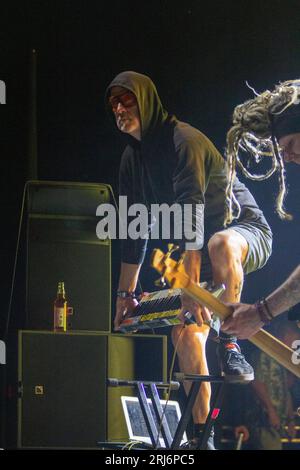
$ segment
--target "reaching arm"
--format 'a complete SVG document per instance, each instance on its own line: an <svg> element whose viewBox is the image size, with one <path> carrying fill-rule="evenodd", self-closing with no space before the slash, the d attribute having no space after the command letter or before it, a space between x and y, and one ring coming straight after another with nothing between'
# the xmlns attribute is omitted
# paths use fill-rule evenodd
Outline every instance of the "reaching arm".
<svg viewBox="0 0 300 470"><path fill-rule="evenodd" d="M295 305L300 301L300 264L292 273L287 280L266 298L269 308L273 316L277 316L284 312Z"/></svg>
<svg viewBox="0 0 300 470"><path fill-rule="evenodd" d="M130 264L123 262L121 264L121 268L118 289L119 291L123 291L134 292L136 288L139 274L141 266L140 264Z"/></svg>
<svg viewBox="0 0 300 470"><path fill-rule="evenodd" d="M201 251L197 250L190 250L185 252L184 257L184 263L185 271L194 282L199 283L200 281L201 259Z"/></svg>
<svg viewBox="0 0 300 470"><path fill-rule="evenodd" d="M193 315L198 326L202 326L203 321L209 321L211 318L208 308L202 307L196 302L188 296L186 294L182 294L181 299L182 308L180 317L184 322L184 314L188 311ZM200 283L201 259L201 251L197 250L190 250L185 252L184 259L184 267L186 272L190 279L196 283Z"/></svg>
<svg viewBox="0 0 300 470"><path fill-rule="evenodd" d="M175 202L183 207L183 215L182 238L178 243L182 251L185 251L184 264L185 270L190 279L196 283L200 283L201 259L201 252L204 242L204 215L205 191L208 184L212 163L211 149L203 136L195 135L185 137L180 132L175 138L175 142L177 157L177 165L173 174L173 185L175 198ZM207 309L201 306L186 295L184 293L181 298L182 308L180 317L184 322L184 315L187 311L191 313L199 326L202 326L204 320L210 320L210 315Z"/></svg>
<svg viewBox="0 0 300 470"><path fill-rule="evenodd" d="M134 292L136 287L141 266L143 262L147 245L147 238L131 239L129 235L126 239L122 239L121 246L121 268L118 289L119 291ZM127 197L127 207L130 207L133 203L142 202L141 190L140 185L135 185L135 174L134 151L130 146L127 146L122 156L119 173L119 195ZM117 330L125 315L131 313L138 303L136 299L129 296L124 298L117 297L116 306L116 312L114 320L114 328ZM132 219L128 216L127 226L123 226L127 234L128 227L128 223ZM124 225L126 221L119 221Z"/></svg>
<svg viewBox="0 0 300 470"><path fill-rule="evenodd" d="M222 331L228 333L237 335L240 339L247 339L258 331L264 324L260 316L256 305L242 304L232 304L234 311L232 315L226 319L222 326ZM274 291L266 297L266 299L269 310L273 317L276 317L295 305L300 301L300 264L292 273L285 282Z"/></svg>
<svg viewBox="0 0 300 470"><path fill-rule="evenodd" d="M118 288L119 291L135 292L136 287L141 266L140 264L131 264L122 262ZM137 300L131 297L122 298L118 297L116 304L116 312L114 322L114 326L117 331L121 322L123 318L126 314L130 314L137 305L138 304Z"/></svg>

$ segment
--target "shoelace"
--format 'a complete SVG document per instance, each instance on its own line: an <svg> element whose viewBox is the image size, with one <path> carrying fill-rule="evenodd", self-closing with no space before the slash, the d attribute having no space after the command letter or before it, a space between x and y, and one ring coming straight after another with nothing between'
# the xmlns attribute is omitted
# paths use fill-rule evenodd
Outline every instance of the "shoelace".
<svg viewBox="0 0 300 470"><path fill-rule="evenodd" d="M232 358L233 357L237 359L237 360L241 362L245 362L244 357L237 351L228 350L227 361L227 362L231 360Z"/></svg>

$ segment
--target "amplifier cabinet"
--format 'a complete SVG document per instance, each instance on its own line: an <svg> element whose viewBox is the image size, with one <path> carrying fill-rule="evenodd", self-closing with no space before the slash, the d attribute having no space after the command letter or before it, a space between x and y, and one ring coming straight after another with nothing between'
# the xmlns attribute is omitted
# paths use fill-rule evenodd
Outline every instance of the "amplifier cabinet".
<svg viewBox="0 0 300 470"><path fill-rule="evenodd" d="M107 387L107 378L166 381L167 369L166 336L137 334L133 335L126 335L95 332L76 332L58 333L43 331L19 331L18 378L19 383L17 448L97 448L96 441L127 441L128 436L120 398L123 395L135 395L133 387Z"/></svg>
<svg viewBox="0 0 300 470"><path fill-rule="evenodd" d="M96 209L100 204L110 202L110 191L108 185L89 183L55 182L40 181L30 183L27 192L27 226L26 243L27 247L26 278L26 329L47 330L53 328L53 302L56 296L58 282L64 280L68 304L74 308L74 315L69 318L72 323L72 329L79 330L89 330L110 331L111 313L111 241L107 239L100 240L97 236L96 229L99 219L96 215Z"/></svg>

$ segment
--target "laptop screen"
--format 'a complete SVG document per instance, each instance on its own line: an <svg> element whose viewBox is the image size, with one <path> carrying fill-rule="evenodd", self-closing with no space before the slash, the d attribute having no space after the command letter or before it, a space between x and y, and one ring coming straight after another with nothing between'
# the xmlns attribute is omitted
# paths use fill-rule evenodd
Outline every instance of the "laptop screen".
<svg viewBox="0 0 300 470"><path fill-rule="evenodd" d="M151 445L151 440L146 425L139 402L137 397L123 396L122 395L121 400L130 440L144 442ZM162 408L165 412L166 419L170 430L171 436L174 437L181 415L180 407L177 401L172 401L160 400ZM159 426L156 419L151 401L148 397L147 401L150 404L150 408L157 427ZM159 447L165 447L165 444L160 433L160 438ZM187 441L186 433L184 433L181 444Z"/></svg>

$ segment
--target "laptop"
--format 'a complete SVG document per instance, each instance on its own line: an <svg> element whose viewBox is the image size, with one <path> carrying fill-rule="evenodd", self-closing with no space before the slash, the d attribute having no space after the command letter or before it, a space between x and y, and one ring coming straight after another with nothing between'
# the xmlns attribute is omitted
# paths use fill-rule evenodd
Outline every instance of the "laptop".
<svg viewBox="0 0 300 470"><path fill-rule="evenodd" d="M122 405L126 422L129 438L132 441L137 441L152 445L151 444L151 440L146 425L139 402L137 397L127 396L121 396ZM162 408L165 412L166 419L170 430L171 436L174 438L177 427L181 417L181 413L179 405L177 401L169 400L168 402L165 400L160 400ZM150 407L155 423L159 428L150 398L146 399L150 405ZM160 433L160 437L158 447L165 447L165 443ZM187 441L187 436L185 431L181 443L182 444Z"/></svg>

